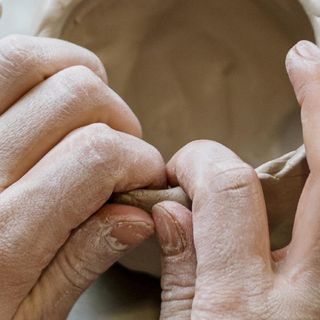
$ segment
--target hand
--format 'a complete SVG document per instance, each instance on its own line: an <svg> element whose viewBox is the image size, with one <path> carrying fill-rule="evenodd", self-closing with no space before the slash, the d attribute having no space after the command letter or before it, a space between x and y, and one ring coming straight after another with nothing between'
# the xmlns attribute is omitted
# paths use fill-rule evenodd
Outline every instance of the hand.
<svg viewBox="0 0 320 320"><path fill-rule="evenodd" d="M181 185L193 201L192 214L189 210L174 202L163 202L153 207L153 215L159 240L162 248L162 296L161 319L241 319L296 320L319 319L320 309L320 196L320 104L320 50L314 45L305 41L296 45L289 53L287 59L287 68L298 99L302 107L302 117L303 133L310 173L297 209L292 239L288 246L276 252L270 252L269 236L265 205L261 187L254 170L242 161L232 152L218 143L207 141L199 141L191 143L180 150L166 166L171 185Z"/></svg>
<svg viewBox="0 0 320 320"><path fill-rule="evenodd" d="M141 134L140 124L125 102L107 86L107 76L101 63L95 55L87 50L60 40L19 36L11 36L0 40L0 258L0 319L63 319L79 296L94 280L127 251L149 237L153 232L154 226L151 217L140 209L122 205L104 205L113 191L123 191L145 186L162 187L166 186L165 167L160 154L152 147L138 138Z"/></svg>

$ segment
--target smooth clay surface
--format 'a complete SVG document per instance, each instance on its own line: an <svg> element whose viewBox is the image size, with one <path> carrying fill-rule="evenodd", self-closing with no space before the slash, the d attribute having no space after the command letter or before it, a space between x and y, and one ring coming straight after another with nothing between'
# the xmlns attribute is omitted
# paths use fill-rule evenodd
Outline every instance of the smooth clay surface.
<svg viewBox="0 0 320 320"><path fill-rule="evenodd" d="M231 148L252 165L257 166L299 146L301 142L299 110L285 71L284 61L286 53L293 44L302 39L313 39L311 26L300 4L292 0L247 0L219 1L205 0L197 1L167 0L159 1L139 0L95 1L85 1L76 8L65 24L61 37L91 49L102 59L108 72L110 84L129 104L141 120L144 131L144 138L158 148L167 160L176 151L191 140L203 138L216 140Z"/></svg>

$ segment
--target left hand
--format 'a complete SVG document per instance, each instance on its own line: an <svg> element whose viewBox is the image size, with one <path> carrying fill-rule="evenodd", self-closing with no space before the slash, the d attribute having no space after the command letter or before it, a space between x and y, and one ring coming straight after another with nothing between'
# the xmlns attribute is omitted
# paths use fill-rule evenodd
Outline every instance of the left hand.
<svg viewBox="0 0 320 320"><path fill-rule="evenodd" d="M154 227L151 217L145 211L132 207L105 203L113 192L122 192L141 187L160 188L166 185L165 165L159 152L140 138L141 130L139 122L128 106L107 84L107 76L101 61L90 51L62 40L22 36L10 36L0 40L0 319L64 319L81 293L100 275L129 250L138 245L153 233Z"/></svg>

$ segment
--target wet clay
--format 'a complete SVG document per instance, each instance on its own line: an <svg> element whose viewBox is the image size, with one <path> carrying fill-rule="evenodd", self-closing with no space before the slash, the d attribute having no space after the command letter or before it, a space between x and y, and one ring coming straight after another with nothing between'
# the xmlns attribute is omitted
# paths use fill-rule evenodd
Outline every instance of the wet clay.
<svg viewBox="0 0 320 320"><path fill-rule="evenodd" d="M182 146L195 139L213 139L231 148L246 161L255 166L296 148L302 143L299 119L299 109L286 73L284 63L286 54L290 47L299 40L313 38L309 22L301 6L293 0L244 0L222 1L203 0L199 1L150 1L144 0L132 1L118 0L85 2L74 10L63 29L61 37L91 49L101 58L107 69L110 84L130 105L141 121L145 139L158 148L166 160Z"/></svg>

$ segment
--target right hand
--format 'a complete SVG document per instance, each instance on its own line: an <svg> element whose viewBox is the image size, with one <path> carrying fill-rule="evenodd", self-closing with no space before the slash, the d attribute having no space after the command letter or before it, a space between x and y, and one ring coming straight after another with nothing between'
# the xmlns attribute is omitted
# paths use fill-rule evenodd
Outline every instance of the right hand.
<svg viewBox="0 0 320 320"><path fill-rule="evenodd" d="M10 36L0 40L0 241L0 319L63 319L79 296L94 280L127 251L153 234L153 222L149 215L139 209L121 205L104 205L113 191L122 192L141 187L161 188L166 186L164 163L158 151L147 143L139 139L141 132L140 124L130 109L120 97L107 86L107 77L101 61L88 50L60 40L22 36Z"/></svg>
<svg viewBox="0 0 320 320"><path fill-rule="evenodd" d="M162 248L162 296L161 319L224 320L228 319L255 320L259 319L278 320L318 320L320 313L320 146L320 49L313 44L303 41L296 45L289 53L287 59L287 69L298 100L302 107L301 114L304 141L310 172L297 208L291 243L280 250L271 253L265 202L261 186L255 171L226 147L211 141L198 141L189 144L176 153L166 166L171 185L181 185L193 201L192 212L175 202L163 202L153 206L153 215L160 244Z"/></svg>

